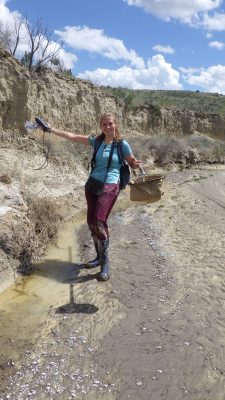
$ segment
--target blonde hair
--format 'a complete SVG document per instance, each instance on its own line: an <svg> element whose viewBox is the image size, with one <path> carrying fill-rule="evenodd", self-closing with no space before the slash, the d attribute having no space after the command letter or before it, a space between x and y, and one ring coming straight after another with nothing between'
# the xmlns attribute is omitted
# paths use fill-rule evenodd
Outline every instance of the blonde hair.
<svg viewBox="0 0 225 400"><path fill-rule="evenodd" d="M104 119L107 118L112 118L115 124L115 139L116 141L120 141L121 140L121 136L118 129L116 116L114 114L110 113L106 113L102 114L100 118L99 125L101 128Z"/></svg>

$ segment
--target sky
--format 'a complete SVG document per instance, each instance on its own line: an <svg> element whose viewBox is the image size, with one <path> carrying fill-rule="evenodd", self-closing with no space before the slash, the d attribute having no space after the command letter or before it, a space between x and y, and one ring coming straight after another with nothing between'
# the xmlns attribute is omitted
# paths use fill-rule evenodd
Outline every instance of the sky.
<svg viewBox="0 0 225 400"><path fill-rule="evenodd" d="M15 16L22 21L26 18L33 24L39 19L54 32L54 41L63 40L64 45L59 54L65 68L71 69L74 76L83 79L87 79L98 85L135 89L168 90L180 90L225 93L225 1L220 0L58 0L0 0L0 26L10 26ZM18 49L17 56L19 59L27 48L27 42L25 36Z"/></svg>

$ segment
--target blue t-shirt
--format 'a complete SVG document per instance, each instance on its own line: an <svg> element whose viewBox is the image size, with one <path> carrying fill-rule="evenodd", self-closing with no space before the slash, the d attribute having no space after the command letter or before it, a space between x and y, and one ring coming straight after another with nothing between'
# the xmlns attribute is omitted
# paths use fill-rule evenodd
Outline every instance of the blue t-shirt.
<svg viewBox="0 0 225 400"><path fill-rule="evenodd" d="M106 176L108 161L111 149L112 144L108 145L103 141L98 149L95 160L95 166L92 172L91 171L91 176L98 180L102 182L109 183L118 183L119 181L121 164L119 160L117 146L119 144L115 143L113 154L109 170L108 169L107 178ZM133 153L128 143L124 139L122 142L122 147L124 158ZM94 148L96 141L96 136L89 136L89 141L90 145Z"/></svg>

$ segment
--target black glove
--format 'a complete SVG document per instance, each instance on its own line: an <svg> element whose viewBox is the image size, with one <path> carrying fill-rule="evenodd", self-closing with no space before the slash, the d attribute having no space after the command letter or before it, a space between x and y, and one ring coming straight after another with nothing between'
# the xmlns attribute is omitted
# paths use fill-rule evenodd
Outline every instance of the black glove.
<svg viewBox="0 0 225 400"><path fill-rule="evenodd" d="M35 121L43 130L43 131L48 132L50 132L50 128L48 124L42 119L38 117L37 118L36 116Z"/></svg>

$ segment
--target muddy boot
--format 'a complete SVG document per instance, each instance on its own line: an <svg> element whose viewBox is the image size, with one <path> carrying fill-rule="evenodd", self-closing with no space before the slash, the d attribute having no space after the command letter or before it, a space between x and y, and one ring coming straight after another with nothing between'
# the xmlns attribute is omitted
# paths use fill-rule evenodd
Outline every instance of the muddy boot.
<svg viewBox="0 0 225 400"><path fill-rule="evenodd" d="M101 264L101 270L99 274L98 275L98 280L103 281L104 281L108 280L110 276L109 269L109 239L101 241L100 240L98 241L99 245L100 256Z"/></svg>
<svg viewBox="0 0 225 400"><path fill-rule="evenodd" d="M100 255L98 246L98 242L97 238L93 236L94 248L95 246L96 254L97 254L96 258L90 261L89 261L83 265L87 268L93 268L99 266L100 266Z"/></svg>

